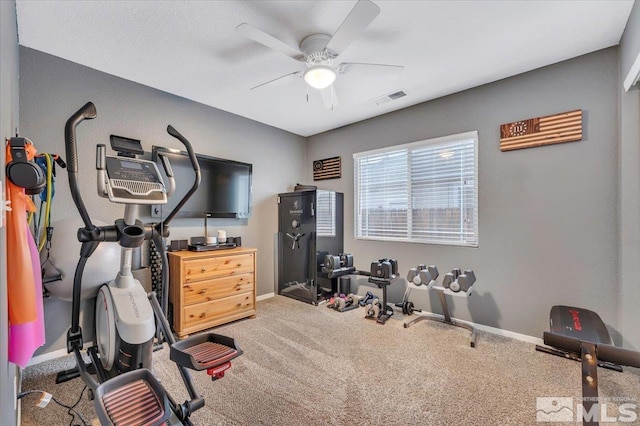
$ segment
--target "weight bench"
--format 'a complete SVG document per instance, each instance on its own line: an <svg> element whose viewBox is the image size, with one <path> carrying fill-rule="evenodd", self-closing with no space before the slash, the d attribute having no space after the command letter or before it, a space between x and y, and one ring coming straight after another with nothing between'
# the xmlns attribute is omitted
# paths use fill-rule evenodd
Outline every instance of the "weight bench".
<svg viewBox="0 0 640 426"><path fill-rule="evenodd" d="M592 407L598 400L597 366L622 371L622 366L628 366L640 368L640 352L633 351L614 346L605 324L596 312L585 309L560 305L552 306L550 314L550 332L544 332L543 337L544 344L553 348L536 345L536 350L582 362L582 386L583 406L586 412L592 413ZM583 424L598 424L599 412L599 408L591 419Z"/></svg>

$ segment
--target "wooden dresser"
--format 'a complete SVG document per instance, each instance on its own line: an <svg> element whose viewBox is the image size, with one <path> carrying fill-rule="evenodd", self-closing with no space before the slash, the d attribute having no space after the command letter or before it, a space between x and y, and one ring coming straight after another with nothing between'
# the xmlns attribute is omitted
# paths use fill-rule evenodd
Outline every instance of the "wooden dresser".
<svg viewBox="0 0 640 426"><path fill-rule="evenodd" d="M256 249L240 247L239 248L201 252L182 251L168 253L170 272L170 286L169 299L173 307L173 329L180 337L242 318L256 316Z"/></svg>

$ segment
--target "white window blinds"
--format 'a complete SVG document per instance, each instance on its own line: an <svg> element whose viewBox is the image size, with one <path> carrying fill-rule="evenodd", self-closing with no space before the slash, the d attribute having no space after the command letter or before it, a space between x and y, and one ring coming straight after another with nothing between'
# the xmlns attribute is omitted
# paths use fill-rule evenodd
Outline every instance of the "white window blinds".
<svg viewBox="0 0 640 426"><path fill-rule="evenodd" d="M361 239L387 240L471 246L478 247L477 171L477 151L478 135L476 131L377 150L354 154L355 206L355 237Z"/></svg>
<svg viewBox="0 0 640 426"><path fill-rule="evenodd" d="M316 198L317 202L316 213L316 221L317 235L320 236L334 237L336 234L336 193L331 191L317 190Z"/></svg>

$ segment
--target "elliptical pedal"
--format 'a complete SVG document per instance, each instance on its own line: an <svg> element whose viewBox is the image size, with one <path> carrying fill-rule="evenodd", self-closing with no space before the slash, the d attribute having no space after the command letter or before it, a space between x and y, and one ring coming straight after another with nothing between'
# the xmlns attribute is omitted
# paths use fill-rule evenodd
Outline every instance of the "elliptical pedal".
<svg viewBox="0 0 640 426"><path fill-rule="evenodd" d="M97 415L102 425L163 425L172 415L166 391L148 369L139 369L122 374L101 384L97 389L95 403Z"/></svg>
<svg viewBox="0 0 640 426"><path fill-rule="evenodd" d="M230 361L244 353L237 346L234 339L229 337L213 333L206 333L189 337L171 345L170 350L170 359L179 365L188 368L198 371L206 369L208 374L215 380L224 376L224 372L231 366Z"/></svg>

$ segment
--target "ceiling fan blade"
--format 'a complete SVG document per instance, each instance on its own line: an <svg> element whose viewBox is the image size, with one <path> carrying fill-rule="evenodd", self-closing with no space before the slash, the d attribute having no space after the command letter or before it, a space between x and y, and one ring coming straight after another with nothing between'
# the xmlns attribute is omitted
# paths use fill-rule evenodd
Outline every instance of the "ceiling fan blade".
<svg viewBox="0 0 640 426"><path fill-rule="evenodd" d="M361 33L377 16L380 12L380 8L369 0L359 0L358 2L350 12L328 43L326 49L338 54L342 53Z"/></svg>
<svg viewBox="0 0 640 426"><path fill-rule="evenodd" d="M276 78L268 81L259 85L253 87L249 90L253 90L263 88L266 86L271 86L273 87L283 85L296 78L301 78L303 73L301 72L293 72Z"/></svg>
<svg viewBox="0 0 640 426"><path fill-rule="evenodd" d="M338 72L342 74L348 73L353 74L357 73L359 77L384 78L396 78L400 76L404 70L404 66L381 64L357 63L341 63L337 68Z"/></svg>
<svg viewBox="0 0 640 426"><path fill-rule="evenodd" d="M282 53L296 60L301 60L304 55L301 51L296 48L292 47L278 39L263 31L247 23L242 23L236 27L236 32L265 46Z"/></svg>
<svg viewBox="0 0 640 426"><path fill-rule="evenodd" d="M324 89L318 90L320 91L325 108L333 110L334 108L338 106L338 102L336 94L334 89L334 85L332 83L330 86Z"/></svg>

